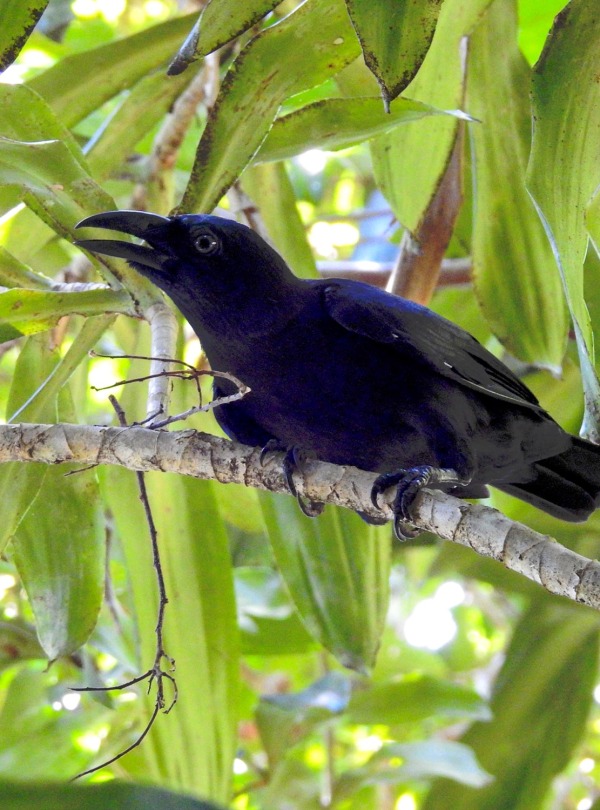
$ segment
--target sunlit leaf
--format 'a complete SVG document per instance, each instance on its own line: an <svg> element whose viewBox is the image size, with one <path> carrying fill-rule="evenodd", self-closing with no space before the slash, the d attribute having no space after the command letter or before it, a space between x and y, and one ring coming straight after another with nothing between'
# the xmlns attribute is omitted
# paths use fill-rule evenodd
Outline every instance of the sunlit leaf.
<svg viewBox="0 0 600 810"><path fill-rule="evenodd" d="M95 315L113 312L131 312L131 298L125 291L105 289L84 291L64 292L14 289L0 293L0 342L5 340L46 330L55 325L61 317L71 314Z"/></svg>
<svg viewBox="0 0 600 810"><path fill-rule="evenodd" d="M398 96L415 76L430 46L441 7L439 0L385 0L374 3L369 0L346 0L347 7L361 44L366 64L376 77L381 87L385 105Z"/></svg>
<svg viewBox="0 0 600 810"><path fill-rule="evenodd" d="M424 675L396 678L387 682L375 684L363 691L357 691L353 697L349 709L349 718L353 723L380 724L391 724L423 721L424 718L438 715L448 717L459 717L483 720L490 719L490 712L484 700L472 690Z"/></svg>
<svg viewBox="0 0 600 810"><path fill-rule="evenodd" d="M280 0L246 0L242 5L236 0L209 0L197 21L169 67L169 75L176 75L184 71L192 61L210 53L250 28L279 4Z"/></svg>
<svg viewBox="0 0 600 810"><path fill-rule="evenodd" d="M600 437L598 404L600 400L600 386L595 372L591 325L584 297L583 280L583 264L588 243L588 236L585 225L585 210L600 182L600 156L597 134L600 128L600 53L597 46L600 36L600 17L595 3L588 0L572 0L557 17L541 57L534 69L533 90L533 140L528 172L528 185L543 221L558 264L577 341L586 401L586 432L591 436Z"/></svg>
<svg viewBox="0 0 600 810"><path fill-rule="evenodd" d="M407 127L399 127L389 134L372 141L371 150L376 181L388 200L399 222L415 233L437 189L450 157L456 135L457 122L451 118L435 117L415 122ZM418 74L406 90L406 96L444 110L463 109L464 82L462 56L465 47L464 38L469 33L491 0L445 0L442 6L433 41ZM352 86L354 78L345 92L358 95L357 88Z"/></svg>
<svg viewBox="0 0 600 810"><path fill-rule="evenodd" d="M525 173L531 138L530 69L517 48L517 14L513 0L496 1L488 10L471 37L468 54L467 109L481 122L471 126L471 141L474 151L474 196L473 273L479 301L496 335L512 354L524 361L560 371L566 344L568 320L559 274L553 272L554 262L552 251L541 223L525 187Z"/></svg>
<svg viewBox="0 0 600 810"><path fill-rule="evenodd" d="M597 677L598 635L597 614L542 595L535 601L519 622L503 667L499 675L491 702L494 718L491 722L474 724L461 740L472 747L480 763L495 779L478 793L447 781L436 782L424 805L425 810L440 810L458 806L463 810L479 810L483 807L509 807L513 810L535 810L544 806L546 796L555 777L566 765L581 739L592 700L592 690Z"/></svg>
<svg viewBox="0 0 600 810"><path fill-rule="evenodd" d="M249 162L267 133L279 107L285 98L307 87L321 83L358 55L359 45L344 7L335 0L309 0L279 23L270 27L255 37L237 58L226 75L199 144L191 176L179 210L188 212L210 211Z"/></svg>
<svg viewBox="0 0 600 810"><path fill-rule="evenodd" d="M391 105L389 114L384 111L378 98L333 98L319 101L276 119L270 131L254 159L257 163L288 158L313 148L328 150L343 148L392 130L399 125L431 115L442 115L447 113L423 103L404 98L398 99Z"/></svg>
<svg viewBox="0 0 600 810"><path fill-rule="evenodd" d="M48 0L5 0L0 7L0 71L4 70L15 60L37 22L48 4Z"/></svg>
<svg viewBox="0 0 600 810"><path fill-rule="evenodd" d="M27 84L47 101L61 121L67 126L71 127L118 93L132 86L148 73L166 62L173 55L196 16L191 14L160 23L140 32L99 47L66 57L33 79Z"/></svg>

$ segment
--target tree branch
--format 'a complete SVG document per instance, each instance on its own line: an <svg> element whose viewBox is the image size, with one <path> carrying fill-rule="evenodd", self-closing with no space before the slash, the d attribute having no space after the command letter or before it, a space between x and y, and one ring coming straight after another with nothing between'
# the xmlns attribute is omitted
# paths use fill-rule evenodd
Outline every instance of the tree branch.
<svg viewBox="0 0 600 810"><path fill-rule="evenodd" d="M172 472L203 479L214 479L222 483L237 483L274 492L289 493L278 458L271 454L262 467L259 460L260 450L192 430L167 432L138 427L104 427L63 424L50 425L22 424L18 425L0 425L0 463L14 461L54 464L70 462L118 465L132 470ZM421 528L432 532L443 539L469 547L482 556L498 560L508 568L524 575L555 594L561 595L600 610L600 563L588 559L562 546L555 541L505 517L496 510L482 505L473 505L437 491L424 490L418 495L413 508L414 521ZM301 474L296 474L297 488L301 495L313 500L331 503L379 517L393 517L388 503L383 513L373 507L369 495L376 475L349 466L345 467L314 461L307 461Z"/></svg>

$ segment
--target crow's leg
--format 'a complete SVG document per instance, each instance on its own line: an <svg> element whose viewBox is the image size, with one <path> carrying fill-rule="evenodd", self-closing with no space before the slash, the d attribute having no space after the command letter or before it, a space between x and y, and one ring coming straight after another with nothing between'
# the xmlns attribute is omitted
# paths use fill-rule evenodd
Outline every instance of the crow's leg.
<svg viewBox="0 0 600 810"><path fill-rule="evenodd" d="M289 447L283 443L276 439L272 439L262 448L259 459L261 465L264 464L266 455L271 452L284 452L284 456L282 464L283 473L290 492L296 499L301 510L307 517L315 517L321 514L324 509L324 504L303 498L297 491L293 478L293 473L302 465L303 455L301 449L295 446Z"/></svg>
<svg viewBox="0 0 600 810"><path fill-rule="evenodd" d="M394 533L399 540L411 539L419 535L422 531L415 527L411 520L410 509L419 491L426 487L446 489L450 486L468 486L470 479L461 478L455 470L424 465L383 474L377 477L371 491L371 500L376 507L380 508L378 498L388 488L396 486L396 492L392 505L392 510L394 514Z"/></svg>

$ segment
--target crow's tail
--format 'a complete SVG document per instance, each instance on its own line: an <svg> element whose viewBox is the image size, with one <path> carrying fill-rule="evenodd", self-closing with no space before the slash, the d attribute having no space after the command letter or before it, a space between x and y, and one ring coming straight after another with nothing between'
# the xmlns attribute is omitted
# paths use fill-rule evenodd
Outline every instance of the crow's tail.
<svg viewBox="0 0 600 810"><path fill-rule="evenodd" d="M494 484L497 488L533 505L549 514L566 521L577 522L585 521L600 505L600 447L577 437L573 437L573 446L561 454L536 462L533 466L537 476L533 481L523 484Z"/></svg>

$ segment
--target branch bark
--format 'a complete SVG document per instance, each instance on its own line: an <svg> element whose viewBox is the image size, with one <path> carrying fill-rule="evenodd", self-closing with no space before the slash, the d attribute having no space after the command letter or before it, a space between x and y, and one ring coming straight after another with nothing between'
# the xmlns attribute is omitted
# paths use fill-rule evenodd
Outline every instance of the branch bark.
<svg viewBox="0 0 600 810"><path fill-rule="evenodd" d="M172 472L202 479L213 479L223 483L237 483L274 492L289 493L278 458L271 454L262 467L259 460L260 450L192 430L168 432L139 427L103 427L66 424L18 424L0 426L0 463L14 461L54 464L76 462L82 464L113 464L133 470ZM549 591L600 610L600 563L586 558L564 547L551 538L510 520L495 510L482 505L472 505L438 491L423 490L417 497L413 510L414 521L421 528L432 532L443 539L469 547L482 556L500 561L507 567L540 584ZM373 508L369 495L376 475L349 466L344 467L316 461L307 461L295 480L299 493L309 499L331 503L374 516L392 518L392 513L388 502L382 512Z"/></svg>

